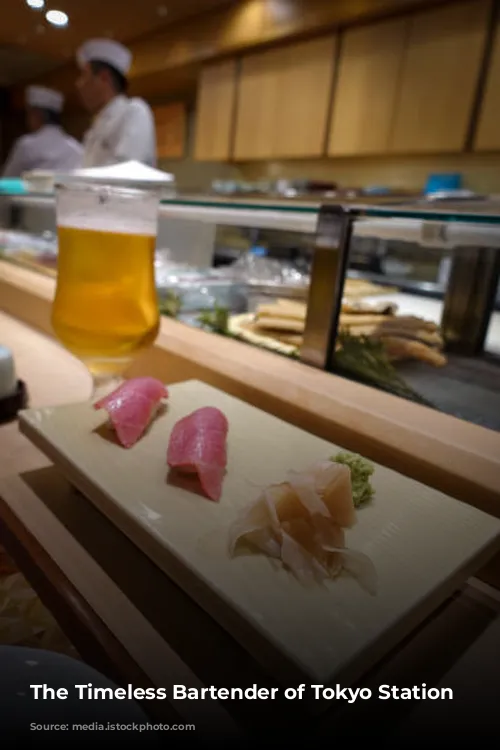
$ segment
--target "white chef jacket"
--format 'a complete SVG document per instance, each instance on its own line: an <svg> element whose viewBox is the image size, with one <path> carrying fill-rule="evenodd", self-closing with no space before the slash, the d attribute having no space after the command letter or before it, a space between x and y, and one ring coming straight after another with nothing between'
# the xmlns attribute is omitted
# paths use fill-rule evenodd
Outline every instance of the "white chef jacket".
<svg viewBox="0 0 500 750"><path fill-rule="evenodd" d="M4 166L2 177L20 177L23 172L37 169L51 171L70 171L80 167L83 154L83 147L79 142L70 136L59 126L50 124L44 126L35 132L21 137L15 142Z"/></svg>
<svg viewBox="0 0 500 750"><path fill-rule="evenodd" d="M129 98L123 95L116 95L101 111L96 117L91 128L84 137L84 155L82 167L86 168L107 166L132 160L137 161L152 167L156 167L157 158L155 121L152 111L146 102L139 98Z"/></svg>

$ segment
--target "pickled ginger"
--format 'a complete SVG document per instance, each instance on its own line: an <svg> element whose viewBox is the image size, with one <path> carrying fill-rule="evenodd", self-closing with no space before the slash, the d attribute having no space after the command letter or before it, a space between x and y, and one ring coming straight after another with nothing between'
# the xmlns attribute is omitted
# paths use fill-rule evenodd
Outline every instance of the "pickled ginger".
<svg viewBox="0 0 500 750"><path fill-rule="evenodd" d="M238 515L229 530L229 555L234 556L239 543L244 541L255 549L278 561L305 585L312 585L336 578L343 570L354 576L369 593L375 594L377 587L377 574L372 561L365 554L346 548L345 531L356 524L357 516L353 498L350 467L327 459L312 465L301 471L290 471L283 482L265 488L255 501Z"/></svg>

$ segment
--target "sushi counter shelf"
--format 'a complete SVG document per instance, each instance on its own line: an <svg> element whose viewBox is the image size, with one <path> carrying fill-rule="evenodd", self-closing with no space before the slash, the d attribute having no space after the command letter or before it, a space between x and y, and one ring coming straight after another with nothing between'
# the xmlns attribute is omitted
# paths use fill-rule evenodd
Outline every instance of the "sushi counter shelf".
<svg viewBox="0 0 500 750"><path fill-rule="evenodd" d="M0 539L79 651L82 658L121 684L156 688L179 684L197 688L215 683L219 687L274 687L274 682L233 638L176 585L83 496L76 496L66 480L20 432L16 423L0 427ZM365 675L361 684L376 693L380 684L401 686L425 684L455 690L459 700L463 689L458 681L461 664L472 659L485 684L495 675L490 643L492 630L498 629L500 618L500 591L492 590L475 577L464 581L423 624ZM31 397L30 407L35 409L87 399L89 383L84 369L55 342L21 322L0 313L0 327L4 343L13 350L21 377L27 382ZM304 730L309 741L316 735L357 737L357 727L370 726L370 736L384 738L389 719L402 721L397 738L403 743L411 738L423 708L411 701L361 702L348 706L333 700L334 706L319 716L306 719L297 711L295 731ZM277 729L282 737L291 720L290 708L273 701L222 701L215 720L207 701L154 701L144 706L154 721L194 723L200 735L208 721L231 730L235 722L244 727ZM489 714L485 719L489 730L496 714ZM166 329L172 335L176 324ZM470 691L462 700L472 699Z"/></svg>

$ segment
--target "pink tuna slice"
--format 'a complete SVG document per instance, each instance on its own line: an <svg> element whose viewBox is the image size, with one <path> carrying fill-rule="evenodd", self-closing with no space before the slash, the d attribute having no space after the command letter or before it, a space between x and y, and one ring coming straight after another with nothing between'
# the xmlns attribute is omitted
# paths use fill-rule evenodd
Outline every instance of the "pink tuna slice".
<svg viewBox="0 0 500 750"><path fill-rule="evenodd" d="M174 426L170 437L167 454L167 463L170 467L186 473L196 473L203 489L210 499L216 501L220 499L227 461L227 451L226 442L228 430L228 421L224 414L215 407L203 407L178 421Z"/></svg>
<svg viewBox="0 0 500 750"><path fill-rule="evenodd" d="M151 377L141 377L126 381L115 390L95 403L93 408L106 410L120 442L126 448L130 448L137 442L153 419L162 399L168 398L168 390L161 382Z"/></svg>

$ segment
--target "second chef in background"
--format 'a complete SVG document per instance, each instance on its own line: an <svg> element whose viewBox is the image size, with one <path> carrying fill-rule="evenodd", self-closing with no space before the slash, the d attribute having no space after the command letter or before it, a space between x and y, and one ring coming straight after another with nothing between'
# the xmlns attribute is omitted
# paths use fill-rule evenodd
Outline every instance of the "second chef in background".
<svg viewBox="0 0 500 750"><path fill-rule="evenodd" d="M26 117L29 133L17 139L10 152L2 172L2 178L21 177L23 173L33 170L70 171L79 167L83 152L81 144L64 131L61 125L61 116L64 104L64 97L60 92L40 86L31 86L26 89Z"/></svg>
<svg viewBox="0 0 500 750"><path fill-rule="evenodd" d="M106 166L132 160L138 161L152 167L156 167L156 132L153 114L148 104L140 98L128 98L127 93L128 84L127 77L132 61L131 52L119 43L104 39L94 39L87 42L78 50L77 59L81 74L77 82L77 87L84 105L94 118L92 126L84 137L83 168Z"/></svg>

